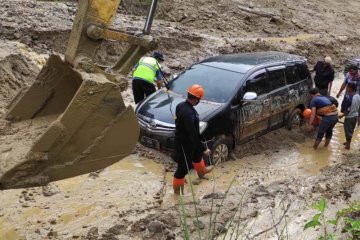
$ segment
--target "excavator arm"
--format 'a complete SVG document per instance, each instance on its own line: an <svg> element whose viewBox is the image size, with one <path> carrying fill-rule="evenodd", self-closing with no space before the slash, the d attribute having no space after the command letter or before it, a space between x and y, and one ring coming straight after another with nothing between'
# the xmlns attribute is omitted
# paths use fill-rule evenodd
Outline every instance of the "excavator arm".
<svg viewBox="0 0 360 240"><path fill-rule="evenodd" d="M127 89L127 76L133 65L147 52L156 48L156 43L149 34L156 7L157 1L153 0L149 12L142 35L135 36L127 33L109 29L111 23L120 4L120 0L81 0L78 4L78 8L65 55L65 61L59 56L52 54L32 85L18 94L9 105L6 119L11 122L11 128L24 128L28 131L20 141L11 143L10 151L0 152L0 189L16 188L43 185L49 182L87 173L104 168L118 161L132 152L138 139L139 128L134 111L131 106L125 106L121 92ZM130 45L115 65L106 69L96 64L94 60L98 51L104 39L126 42Z"/></svg>

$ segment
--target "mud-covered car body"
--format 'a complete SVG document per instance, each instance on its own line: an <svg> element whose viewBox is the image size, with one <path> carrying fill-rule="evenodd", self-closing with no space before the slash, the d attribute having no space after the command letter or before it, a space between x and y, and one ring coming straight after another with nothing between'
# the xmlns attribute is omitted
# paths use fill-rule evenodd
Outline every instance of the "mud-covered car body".
<svg viewBox="0 0 360 240"><path fill-rule="evenodd" d="M187 95L186 88L195 83L203 86L205 90L205 97L195 108L199 114L201 136L205 143L215 152L226 154L228 158L229 150L237 144L241 143L279 127L290 124L294 119L300 118L301 112L309 101L308 91L312 85L312 80L304 58L299 56L280 52L259 52L255 53L249 53L225 55L208 58L189 67L168 84L168 91L162 89L153 94L138 105L136 112L141 129L140 142L146 146L163 150L174 150L175 112L178 103L185 101ZM245 99L255 94L251 99Z"/></svg>

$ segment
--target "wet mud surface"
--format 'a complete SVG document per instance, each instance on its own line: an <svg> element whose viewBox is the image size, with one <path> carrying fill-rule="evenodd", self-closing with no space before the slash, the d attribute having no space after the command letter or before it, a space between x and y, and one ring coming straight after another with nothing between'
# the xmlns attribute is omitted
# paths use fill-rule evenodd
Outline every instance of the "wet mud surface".
<svg viewBox="0 0 360 240"><path fill-rule="evenodd" d="M311 230L303 231L304 224L314 215L310 205L316 202L323 196L328 199L329 216L353 201L359 201L360 178L360 130L356 130L351 151L343 150L344 133L341 125L337 124L332 142L328 148L321 147L316 151L312 149L313 137L300 131L277 130L236 148L233 159L216 167L207 180L199 181L193 171L189 176L184 198L175 197L172 192L172 175L176 165L168 156L138 145L130 156L104 170L52 183L43 187L0 191L0 239L183 239L180 217L185 210L192 239L199 239L198 227L202 240L211 234L227 239L279 239L282 229L288 228L288 239L316 239L319 233ZM321 3L315 0L300 1L257 1L250 3L243 1L183 1L173 0L161 4L153 28L154 36L160 40L160 49L166 54L165 71L175 73L205 57L221 53L268 50L279 50L307 56L310 66L319 58L328 54L334 59L335 67L340 73L343 60L360 52L358 41L357 15L358 1L351 1L347 4L332 0ZM20 88L31 84L50 52L64 53L76 7L76 2L45 2L26 0L7 1L3 0L0 5L0 117L5 116L7 105ZM30 139L28 125L15 127L0 119L0 156L4 156L17 145ZM141 30L143 18L135 1L123 1L130 6L122 10L125 14L115 20L114 27L135 32ZM113 64L126 45L112 42L105 42L96 61L108 65ZM244 10L251 9L273 14L276 17L262 17ZM130 89L122 94L126 104L134 105ZM334 92L338 89L342 81L341 72L334 83ZM214 220L216 212L216 225L210 229L210 219ZM199 221L193 221L198 215Z"/></svg>

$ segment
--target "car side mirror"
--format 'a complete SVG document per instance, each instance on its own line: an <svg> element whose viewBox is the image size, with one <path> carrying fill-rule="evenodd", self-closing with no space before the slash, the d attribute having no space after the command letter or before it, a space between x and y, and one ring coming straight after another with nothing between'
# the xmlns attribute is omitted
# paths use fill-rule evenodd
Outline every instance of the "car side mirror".
<svg viewBox="0 0 360 240"><path fill-rule="evenodd" d="M245 105L250 103L251 102L256 100L257 98L257 94L254 92L246 92L244 95L242 100L240 101L242 105Z"/></svg>
<svg viewBox="0 0 360 240"><path fill-rule="evenodd" d="M242 102L245 103L243 102L248 102L253 101L257 99L257 93L253 92L246 92L243 97Z"/></svg>

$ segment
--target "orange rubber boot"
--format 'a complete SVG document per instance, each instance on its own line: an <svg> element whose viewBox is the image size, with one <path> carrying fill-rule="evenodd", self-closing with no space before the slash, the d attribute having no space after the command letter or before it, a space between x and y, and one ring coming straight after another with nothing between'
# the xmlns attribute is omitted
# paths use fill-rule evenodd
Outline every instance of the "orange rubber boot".
<svg viewBox="0 0 360 240"><path fill-rule="evenodd" d="M201 161L197 163L193 162L194 169L195 169L197 173L199 178L204 178L204 176L208 173L210 173L213 169L215 167L211 166L206 167L205 164L205 162L202 158Z"/></svg>
<svg viewBox="0 0 360 240"><path fill-rule="evenodd" d="M173 186L174 194L181 195L179 194L184 194L184 190L185 178L179 179L178 179L174 177L173 180Z"/></svg>

